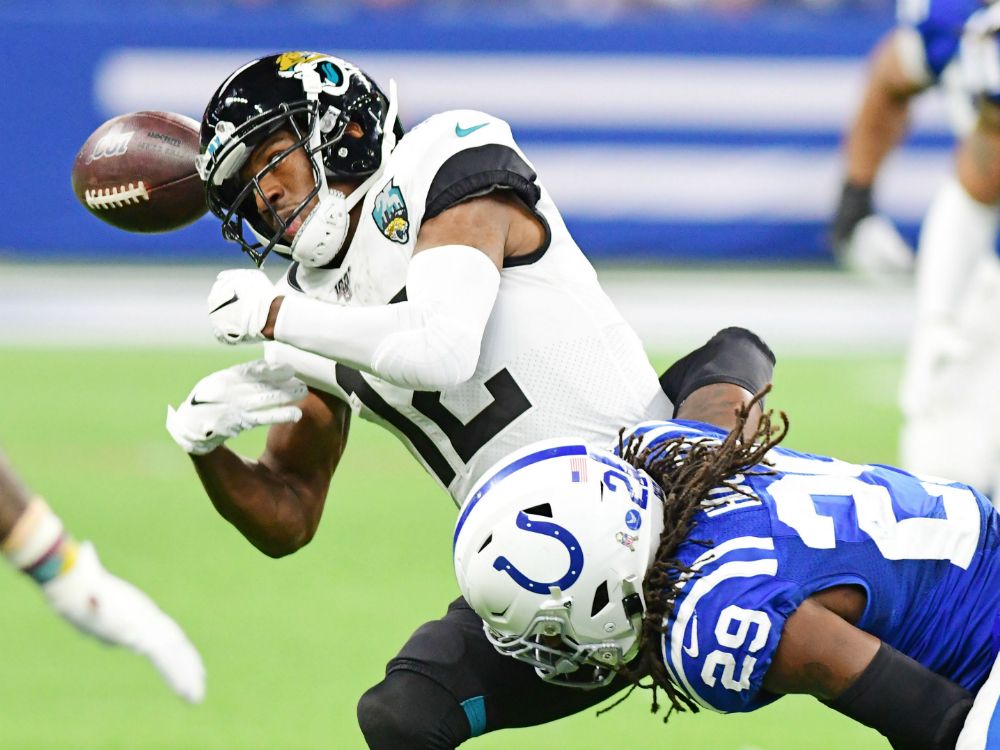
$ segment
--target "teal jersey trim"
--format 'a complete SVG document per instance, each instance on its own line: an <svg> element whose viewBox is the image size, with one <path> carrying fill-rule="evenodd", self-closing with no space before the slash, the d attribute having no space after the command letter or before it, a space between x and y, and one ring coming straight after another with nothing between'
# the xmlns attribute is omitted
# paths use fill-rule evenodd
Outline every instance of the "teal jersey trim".
<svg viewBox="0 0 1000 750"><path fill-rule="evenodd" d="M486 720L485 703L483 695L468 699L460 704L466 715L470 725L471 733L470 737L476 737L482 735L486 729Z"/></svg>

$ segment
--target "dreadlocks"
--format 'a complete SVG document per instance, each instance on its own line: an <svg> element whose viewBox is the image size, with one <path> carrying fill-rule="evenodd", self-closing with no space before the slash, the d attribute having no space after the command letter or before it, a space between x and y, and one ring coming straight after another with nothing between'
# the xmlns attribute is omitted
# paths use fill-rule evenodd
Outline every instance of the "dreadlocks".
<svg viewBox="0 0 1000 750"><path fill-rule="evenodd" d="M771 386L767 386L755 395L753 399L738 410L736 425L722 441L706 437L691 438L679 436L648 449L642 449L642 439L635 436L619 446L622 457L634 466L645 470L664 490L664 527L653 563L644 581L645 612L642 625L640 656L625 670L635 686L652 689L652 712L658 711L657 688L664 689L671 704L665 722L673 711L698 710L697 704L671 677L660 656L660 641L683 585L698 573L676 559L676 550L688 538L695 525L693 518L699 511L718 502L719 487L729 492L750 496L750 491L743 483L745 475L768 473L766 454L783 440L788 430L788 420L783 412L779 412L780 426L772 424L772 412L763 413L755 433L748 437L744 433L753 407L762 401ZM652 685L639 685L639 679L647 674L652 678ZM691 539L695 543L710 546L711 541Z"/></svg>

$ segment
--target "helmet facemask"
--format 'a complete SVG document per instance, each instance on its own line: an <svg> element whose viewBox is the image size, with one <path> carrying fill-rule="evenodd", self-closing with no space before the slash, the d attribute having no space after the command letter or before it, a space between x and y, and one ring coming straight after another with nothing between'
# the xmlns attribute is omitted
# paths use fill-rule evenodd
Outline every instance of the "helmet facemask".
<svg viewBox="0 0 1000 750"><path fill-rule="evenodd" d="M248 121L237 130L225 121L217 126L218 148L199 157L199 169L207 168L202 177L206 182L209 205L213 213L221 219L223 236L228 240L238 243L259 267L272 249L289 257L292 251L283 235L326 185L315 155L317 151L309 146L320 119L316 117L317 103L304 101L281 112L270 112ZM292 211L283 217L270 201L261 186L261 181L294 152L303 148L313 171L313 187ZM252 150L282 129L292 132L295 141L243 184L240 173ZM320 143L318 151L336 142L336 137ZM251 242L245 237L244 221L248 224L253 237ZM257 204L263 207L271 222L263 218ZM309 127L302 127L303 118Z"/></svg>
<svg viewBox="0 0 1000 750"><path fill-rule="evenodd" d="M531 665L541 679L558 685L588 689L606 686L613 680L622 668L638 654L644 610L642 598L636 589L642 584L631 577L622 582L623 606L627 615L634 639L624 652L621 640L583 643L576 634L568 613L572 606L572 599L564 596L557 588L550 589L551 599L540 607L537 613L522 633L505 634L495 629L484 620L484 631L489 641L499 653L510 656Z"/></svg>

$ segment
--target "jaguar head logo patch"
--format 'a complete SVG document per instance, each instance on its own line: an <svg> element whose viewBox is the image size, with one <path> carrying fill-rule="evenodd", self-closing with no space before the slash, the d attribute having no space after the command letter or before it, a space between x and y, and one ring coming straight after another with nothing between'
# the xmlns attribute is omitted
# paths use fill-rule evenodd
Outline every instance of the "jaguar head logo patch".
<svg viewBox="0 0 1000 750"><path fill-rule="evenodd" d="M405 244L409 238L409 226L407 206L399 188L391 180L375 198L372 216L376 224L385 237L394 242Z"/></svg>

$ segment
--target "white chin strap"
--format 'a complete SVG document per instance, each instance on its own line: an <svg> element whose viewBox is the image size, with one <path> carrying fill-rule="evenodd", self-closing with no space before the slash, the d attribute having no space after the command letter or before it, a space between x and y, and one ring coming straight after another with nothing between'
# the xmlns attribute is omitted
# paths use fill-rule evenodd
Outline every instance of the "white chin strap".
<svg viewBox="0 0 1000 750"><path fill-rule="evenodd" d="M391 78L389 84L387 113L383 122L383 133L379 168L347 196L337 190L330 189L327 184L321 151L318 147L322 136L320 129L320 117L316 120L310 138L312 156L320 175L320 189L317 203L296 233L291 245L291 257L304 266L313 268L325 266L331 262L343 246L350 226L350 212L364 197L376 181L382 176L390 154L395 146L396 141L394 126L398 110L396 84ZM307 84L307 98L316 98L319 94L310 91Z"/></svg>

